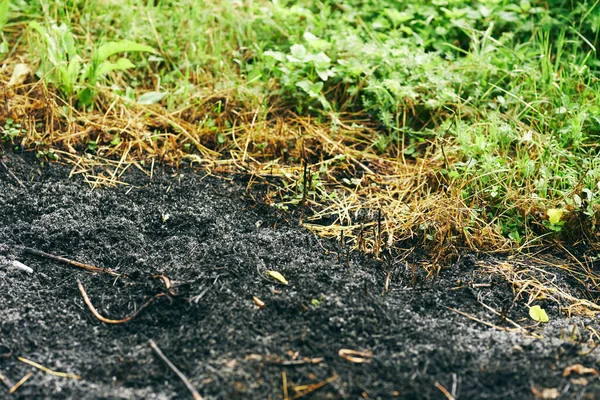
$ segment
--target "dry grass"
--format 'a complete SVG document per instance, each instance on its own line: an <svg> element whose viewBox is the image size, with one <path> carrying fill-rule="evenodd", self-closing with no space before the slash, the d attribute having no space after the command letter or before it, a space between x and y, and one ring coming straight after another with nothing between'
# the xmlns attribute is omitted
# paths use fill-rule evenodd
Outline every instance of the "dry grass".
<svg viewBox="0 0 600 400"><path fill-rule="evenodd" d="M472 252L510 250L514 246L495 226L477 216L462 195L461 183L449 182L439 171L449 161L438 152L430 151L415 162L402 158L403 148L381 155L371 144L376 133L368 121L357 120L356 116L333 117L326 123L296 116L286 111L274 109L259 116L260 108L250 109L234 102L240 94L224 91L191 98L188 105L171 113L158 106L141 106L113 96L108 88L101 92L92 110L84 112L69 106L51 90L31 78L21 87L7 87L14 62L8 60L0 74L0 104L4 118L12 118L23 125L26 133L14 139L14 144L38 151L42 157L54 154L60 162L71 165L71 175L80 175L93 187L123 184L121 178L128 169L137 168L152 176L156 164L199 167L211 173L243 172L252 176L251 182L270 182L266 202L281 207L302 207L302 224L321 237L341 238L347 247L380 256L385 249L401 258L413 252L432 255L434 261L423 265L429 275L435 275L452 258L466 249ZM538 267L516 261L481 265L482 271L499 274L514 285L516 299L523 299L529 304L538 299L550 299L559 303L568 314L597 313L600 309L593 296L586 298L558 283L553 269L558 268L570 275L579 286L597 291L600 277L579 261L567 267L558 265ZM432 142L426 144L429 149L453 144ZM226 143L218 143L217 131L226 138ZM213 118L216 125L205 124L206 118ZM213 111L219 102L221 107L219 116ZM97 143L92 151L88 145Z"/></svg>
<svg viewBox="0 0 600 400"><path fill-rule="evenodd" d="M532 305L536 302L543 301L550 301L556 303L568 316L575 315L587 315L592 317L600 313L600 307L597 303L597 296L600 290L600 276L587 265L576 259L566 263L547 257L525 256L521 255L502 262L479 262L478 266L484 274L488 273L499 275L512 285L515 293L514 301L523 302L527 305Z"/></svg>

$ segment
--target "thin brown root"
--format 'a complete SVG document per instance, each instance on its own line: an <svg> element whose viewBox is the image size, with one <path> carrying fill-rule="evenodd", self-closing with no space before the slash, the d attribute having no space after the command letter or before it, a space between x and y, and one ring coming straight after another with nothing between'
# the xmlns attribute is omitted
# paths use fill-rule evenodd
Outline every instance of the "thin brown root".
<svg viewBox="0 0 600 400"><path fill-rule="evenodd" d="M79 380L82 379L79 375L55 371L35 362L22 357L18 357L18 360L22 362L32 366L45 372L51 375L64 378L73 379Z"/></svg>
<svg viewBox="0 0 600 400"><path fill-rule="evenodd" d="M157 279L161 279L165 285L166 288L169 293L170 294L174 296L176 295L176 293L172 286L170 279L166 276L162 275L153 275L152 278Z"/></svg>
<svg viewBox="0 0 600 400"><path fill-rule="evenodd" d="M27 253L50 259L62 262L71 265L93 272L97 272L104 273L119 277L126 277L108 268L101 268L86 264L75 261L59 256L54 255L28 247L21 248Z"/></svg>
<svg viewBox="0 0 600 400"><path fill-rule="evenodd" d="M131 315L125 318L117 320L110 319L106 318L99 314L91 302L88 296L82 283L78 279L78 286L84 300L84 301L92 313L96 318L102 322L109 324L119 324L128 322L138 315L141 311L149 305L155 300L162 297L166 295L163 293L158 294L151 298L145 303L136 311Z"/></svg>
<svg viewBox="0 0 600 400"><path fill-rule="evenodd" d="M448 400L455 400L454 396L442 385L438 382L435 382L435 387L439 389L445 396Z"/></svg>
<svg viewBox="0 0 600 400"><path fill-rule="evenodd" d="M203 397L199 394L185 375L164 355L160 349L152 339L150 339L149 343L152 348L156 353L169 367L180 379L191 393L194 400L203 400Z"/></svg>

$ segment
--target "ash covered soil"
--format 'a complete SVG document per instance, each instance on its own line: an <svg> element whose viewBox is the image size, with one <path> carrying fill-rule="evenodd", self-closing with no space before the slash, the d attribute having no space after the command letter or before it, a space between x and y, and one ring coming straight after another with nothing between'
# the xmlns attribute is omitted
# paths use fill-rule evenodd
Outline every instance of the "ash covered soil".
<svg viewBox="0 0 600 400"><path fill-rule="evenodd" d="M151 338L206 399L380 399L494 399L557 398L600 398L600 383L596 374L562 376L565 368L577 363L596 369L600 351L589 351L588 345L570 338L573 327L599 329L596 320L565 317L551 301L545 304L551 322L529 329L544 339L490 327L447 309L454 308L495 326L507 327L511 325L480 305L479 300L525 325L533 325L526 306L512 302L515 295L511 286L499 278L478 272L472 256L464 256L434 279L414 279L410 263L396 261L390 266L353 252L347 263L344 251L334 242L321 240L298 226L297 219L249 199L242 179L218 179L189 171L155 170L152 179L137 171L123 176L130 186L93 190L79 177L68 178L69 169L59 165L41 166L32 156L7 154L2 159L23 186L0 165L0 371L13 385L31 370L34 374L11 397L17 399L191 399L190 392L148 345ZM78 288L79 279L100 315L117 320L131 315L153 296L168 292L163 280L151 277L158 274L168 277L176 287L172 293L159 297L128 323L106 324L91 314ZM85 271L77 267L24 252L24 246L122 273L126 278ZM17 360L21 356L54 370L81 375L80 380L54 376ZM267 276L268 269L281 272L290 283L286 286ZM367 353L354 359L339 356L342 348ZM32 275L11 266L15 259L33 268ZM8 387L0 382L0 398L8 397ZM252 299L256 295L266 305L260 309ZM385 290L388 269L391 277Z"/></svg>

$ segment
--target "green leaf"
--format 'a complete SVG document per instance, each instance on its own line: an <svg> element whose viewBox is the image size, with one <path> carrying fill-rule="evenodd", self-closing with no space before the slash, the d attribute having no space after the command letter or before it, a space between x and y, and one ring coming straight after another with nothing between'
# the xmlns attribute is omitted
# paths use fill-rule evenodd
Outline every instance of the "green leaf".
<svg viewBox="0 0 600 400"><path fill-rule="evenodd" d="M42 27L39 23L35 21L31 21L29 24L29 27L36 32L42 36L45 36L46 34L45 30Z"/></svg>
<svg viewBox="0 0 600 400"><path fill-rule="evenodd" d="M547 215L549 219L549 222L553 224L558 224L561 220L561 218L564 212L564 210L560 209L548 209L547 211Z"/></svg>
<svg viewBox="0 0 600 400"><path fill-rule="evenodd" d="M138 104L148 105L155 104L162 100L164 97L168 95L168 92L160 92L152 91L150 92L144 93L144 94L140 96L138 100Z"/></svg>
<svg viewBox="0 0 600 400"><path fill-rule="evenodd" d="M94 93L90 88L86 88L84 89L78 93L78 99L80 104L84 106L88 106L88 105L92 104Z"/></svg>
<svg viewBox="0 0 600 400"><path fill-rule="evenodd" d="M459 172L455 170L453 170L449 172L448 175L450 178L455 179L459 178L460 176Z"/></svg>
<svg viewBox="0 0 600 400"><path fill-rule="evenodd" d="M114 63L107 61L102 62L98 67L98 68L95 72L95 79L111 71L116 70L124 70L136 67L131 61L126 58L120 58Z"/></svg>
<svg viewBox="0 0 600 400"><path fill-rule="evenodd" d="M318 82L314 83L308 80L304 80L299 82L298 83L297 81L296 86L300 88L312 98L316 98L320 96L322 88L323 88L323 82Z"/></svg>
<svg viewBox="0 0 600 400"><path fill-rule="evenodd" d="M316 71L318 75L323 81L327 81L329 77L333 77L335 76L335 72L331 69L327 69L323 70L323 69L316 68Z"/></svg>
<svg viewBox="0 0 600 400"><path fill-rule="evenodd" d="M288 282L282 274L277 271L267 271L266 273L270 276L282 283L286 285L288 285Z"/></svg>
<svg viewBox="0 0 600 400"><path fill-rule="evenodd" d="M545 310L540 307L539 305L535 305L529 309L529 314L532 319L538 322L542 322L544 323L549 321L549 318Z"/></svg>
<svg viewBox="0 0 600 400"><path fill-rule="evenodd" d="M110 142L111 145L116 146L120 144L121 142L121 140L118 133L114 136L114 137Z"/></svg>
<svg viewBox="0 0 600 400"><path fill-rule="evenodd" d="M94 151L98 148L98 144L97 141L90 140L88 143L88 149L92 151Z"/></svg>
<svg viewBox="0 0 600 400"><path fill-rule="evenodd" d="M528 0L521 0L520 3L520 7L523 12L529 12L529 11L532 7L530 1Z"/></svg>
<svg viewBox="0 0 600 400"><path fill-rule="evenodd" d="M9 6L9 0L0 0L0 31L1 31L8 20Z"/></svg>
<svg viewBox="0 0 600 400"><path fill-rule="evenodd" d="M135 42L127 40L120 40L122 41L109 42L99 47L94 54L95 58L99 61L104 61L109 57L115 54L123 52L145 52L156 53L156 50L150 46L139 44Z"/></svg>
<svg viewBox="0 0 600 400"><path fill-rule="evenodd" d="M301 44L294 44L292 47L291 45L290 52L292 54L287 57L289 61L294 62L304 62L307 54L307 51L305 47Z"/></svg>
<svg viewBox="0 0 600 400"><path fill-rule="evenodd" d="M513 240L518 244L520 244L522 240L522 238L517 230L513 230L508 234L509 238Z"/></svg>
<svg viewBox="0 0 600 400"><path fill-rule="evenodd" d="M280 62L285 60L285 54L281 52L268 50L263 52L263 56L268 57L274 58L275 60L280 61Z"/></svg>

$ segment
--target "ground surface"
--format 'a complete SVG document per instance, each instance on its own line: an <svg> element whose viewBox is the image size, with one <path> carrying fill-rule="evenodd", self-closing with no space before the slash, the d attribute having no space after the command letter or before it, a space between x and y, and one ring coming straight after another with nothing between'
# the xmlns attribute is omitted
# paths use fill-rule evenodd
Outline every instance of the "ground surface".
<svg viewBox="0 0 600 400"><path fill-rule="evenodd" d="M55 370L79 374L82 380L59 378L35 369L32 377L12 397L20 399L191 399L188 390L148 346L152 338L206 399L283 399L282 371L286 373L288 398L348 399L403 398L442 399L450 395L461 399L530 398L548 388L556 388L563 398L600 398L600 381L594 375L562 377L565 367L578 363L595 368L600 351L582 356L587 346L563 339L574 325L598 327L596 321L562 318L549 302L550 323L534 329L544 340L491 328L445 308L450 306L499 326L510 326L479 305L478 298L498 311L513 299L512 289L501 280L478 273L471 257L464 257L435 280L411 282L411 271L402 264L394 265L386 293L386 266L353 253L348 263L335 243L323 242L296 225L295 219L248 200L242 180L218 180L188 171L175 175L170 171L155 171L152 181L140 172L123 178L134 185L93 191L77 177L67 180L69 169L58 165L41 167L33 157L4 155L6 165L23 183L23 187L0 165L0 372L14 383L32 368L16 359L22 356ZM86 306L76 283L79 278L100 314L113 319L129 316L150 297L165 291L165 286L151 275L160 273L177 282L177 296L159 298L128 323L111 325L98 321ZM21 245L127 274L128 278L92 273L22 251ZM369 363L354 363L338 355L340 348L373 352ZM526 307L514 304L507 316L531 326ZM266 275L267 270L279 270L289 281L289 285L280 284ZM29 275L8 265L15 258L36 270ZM323 358L319 364L281 365L306 358ZM330 381L308 394L302 386L323 382ZM255 295L267 305L260 310L253 302ZM7 389L0 385L0 397L6 397Z"/></svg>

